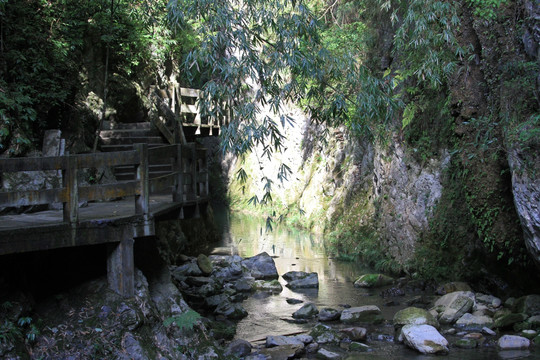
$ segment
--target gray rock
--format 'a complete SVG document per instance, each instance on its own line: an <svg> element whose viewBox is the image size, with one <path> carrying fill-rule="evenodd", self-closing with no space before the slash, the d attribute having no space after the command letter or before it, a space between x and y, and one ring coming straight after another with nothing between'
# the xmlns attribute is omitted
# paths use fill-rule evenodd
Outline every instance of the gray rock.
<svg viewBox="0 0 540 360"><path fill-rule="evenodd" d="M296 357L301 354L304 350L304 344L300 345L286 345L278 346L270 348L264 348L259 350L260 354L272 360L285 360L292 359Z"/></svg>
<svg viewBox="0 0 540 360"><path fill-rule="evenodd" d="M319 344L315 342L308 344L305 348L306 353L311 354L315 353L317 352L319 348Z"/></svg>
<svg viewBox="0 0 540 360"><path fill-rule="evenodd" d="M226 301L218 305L218 306L214 312L217 314L222 315L229 319L234 320L238 320L243 318L248 315L247 311L241 305L237 303L231 303Z"/></svg>
<svg viewBox="0 0 540 360"><path fill-rule="evenodd" d="M304 346L305 342L302 339L295 336L267 336L265 346L268 347L272 347L286 345L300 345ZM311 340L313 339L310 336Z"/></svg>
<svg viewBox="0 0 540 360"><path fill-rule="evenodd" d="M499 349L504 350L527 349L530 345L530 340L526 338L518 336L512 335L503 335L497 342Z"/></svg>
<svg viewBox="0 0 540 360"><path fill-rule="evenodd" d="M469 291L457 291L443 296L436 301L434 308L437 312L439 314L438 319L441 324L451 324L453 323L471 309L475 300L474 294Z"/></svg>
<svg viewBox="0 0 540 360"><path fill-rule="evenodd" d="M338 343L342 339L342 335L333 329L329 326L322 324L317 324L310 332L310 334L316 343L322 344L327 343Z"/></svg>
<svg viewBox="0 0 540 360"><path fill-rule="evenodd" d="M455 325L457 328L469 331L480 331L485 327L489 328L493 327L493 319L487 316L479 316L473 315L469 313L465 313L463 316L456 321Z"/></svg>
<svg viewBox="0 0 540 360"><path fill-rule="evenodd" d="M436 294L441 295L445 295L453 292L460 291L472 291L471 287L466 283L464 282L454 281L456 282L452 282L446 283L441 286L436 290Z"/></svg>
<svg viewBox="0 0 540 360"><path fill-rule="evenodd" d="M228 296L224 294L219 294L211 296L205 298L205 303L207 307L211 309L215 309L217 306L226 301L230 301Z"/></svg>
<svg viewBox="0 0 540 360"><path fill-rule="evenodd" d="M143 324L143 318L141 314L124 303L121 303L117 310L118 315L119 313L119 318L121 325L131 331L136 329Z"/></svg>
<svg viewBox="0 0 540 360"><path fill-rule="evenodd" d="M422 325L406 325L402 328L401 333L404 341L407 345L423 354L448 354L448 341L432 326L424 324Z"/></svg>
<svg viewBox="0 0 540 360"><path fill-rule="evenodd" d="M318 288L319 284L318 278L318 274L314 272L310 273L299 271L292 271L285 273L282 277L288 282L286 286L293 289L302 288Z"/></svg>
<svg viewBox="0 0 540 360"><path fill-rule="evenodd" d="M199 276L203 275L199 267L196 263L197 262L191 262L191 261L174 268L171 273L172 277L177 279L179 280L183 280L188 276Z"/></svg>
<svg viewBox="0 0 540 360"><path fill-rule="evenodd" d="M540 295L527 295L516 300L513 307L513 312L526 314L529 316L540 315Z"/></svg>
<svg viewBox="0 0 540 360"><path fill-rule="evenodd" d="M369 288L376 288L392 284L395 280L393 278L383 274L364 274L357 279L354 283L354 287Z"/></svg>
<svg viewBox="0 0 540 360"><path fill-rule="evenodd" d="M243 357L248 356L251 352L252 347L250 343L248 341L240 339L237 339L230 343L227 347L226 351L226 355L231 355L237 357Z"/></svg>
<svg viewBox="0 0 540 360"><path fill-rule="evenodd" d="M335 309L331 308L324 308L320 310L319 315L319 321L332 321L337 320L340 318L341 312Z"/></svg>
<svg viewBox="0 0 540 360"><path fill-rule="evenodd" d="M288 304L298 304L303 303L303 300L291 298L287 298L286 300Z"/></svg>
<svg viewBox="0 0 540 360"><path fill-rule="evenodd" d="M341 355L330 351L323 348L320 348L317 353L317 358L320 359L332 360L337 359L341 359Z"/></svg>
<svg viewBox="0 0 540 360"><path fill-rule="evenodd" d="M209 258L205 255L204 254L200 254L197 258L197 264L201 271L204 275L209 275L213 272L213 267L211 262Z"/></svg>
<svg viewBox="0 0 540 360"><path fill-rule="evenodd" d="M145 360L150 359L147 353L143 348L140 343L135 337L134 335L128 332L123 336L121 344L123 350L129 359L138 360Z"/></svg>
<svg viewBox="0 0 540 360"><path fill-rule="evenodd" d="M377 306L373 305L369 305L365 306L348 308L343 310L340 317L340 321L344 323L354 323L358 322L363 323L379 323L383 321L381 310Z"/></svg>
<svg viewBox="0 0 540 360"><path fill-rule="evenodd" d="M253 278L242 278L234 282L234 287L237 292L249 292L253 290L254 281Z"/></svg>
<svg viewBox="0 0 540 360"><path fill-rule="evenodd" d="M264 252L253 257L242 260L242 265L246 267L250 271L252 275L255 279L263 279L267 280L278 279L279 275L276 268L273 258L269 256L266 252Z"/></svg>
<svg viewBox="0 0 540 360"><path fill-rule="evenodd" d="M264 281L266 280L255 280L253 287L255 290L272 293L273 294L278 294L282 292L283 288L281 284L280 284L278 280Z"/></svg>
<svg viewBox="0 0 540 360"><path fill-rule="evenodd" d="M489 328L485 327L481 329L482 333L487 335L494 336L496 335L496 332Z"/></svg>
<svg viewBox="0 0 540 360"><path fill-rule="evenodd" d="M512 193L514 197L514 202L515 208L518 214L523 232L524 241L528 251L538 267L540 267L540 212L538 208L540 201L540 177L536 175L540 170L540 162L537 154L532 145L528 148L521 148L516 145L513 149L509 149L507 153L512 177Z"/></svg>
<svg viewBox="0 0 540 360"><path fill-rule="evenodd" d="M367 329L366 329L362 327L348 327L350 328L346 328L340 329L340 333L341 333L347 338L353 341L358 341L365 340L366 338L367 333Z"/></svg>
<svg viewBox="0 0 540 360"><path fill-rule="evenodd" d="M399 311L394 315L393 322L396 329L402 326L416 324L416 325L427 324L438 328L439 324L435 318L431 313L424 309L413 307L409 307Z"/></svg>
<svg viewBox="0 0 540 360"><path fill-rule="evenodd" d="M293 318L298 319L307 319L312 318L318 314L319 312L315 304L311 303L307 303L304 305L298 310L292 314Z"/></svg>

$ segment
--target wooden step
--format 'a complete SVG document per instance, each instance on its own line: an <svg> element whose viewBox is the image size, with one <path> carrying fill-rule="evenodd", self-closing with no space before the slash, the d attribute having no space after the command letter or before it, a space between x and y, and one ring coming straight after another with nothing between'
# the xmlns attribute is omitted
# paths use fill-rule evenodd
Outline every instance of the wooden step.
<svg viewBox="0 0 540 360"><path fill-rule="evenodd" d="M100 138L112 138L133 137L157 136L159 136L159 131L156 129L119 129L115 130L100 130Z"/></svg>
<svg viewBox="0 0 540 360"><path fill-rule="evenodd" d="M102 130L117 130L138 129L153 129L152 123L148 122L144 122L124 123L112 123L109 121L104 121L102 126Z"/></svg>
<svg viewBox="0 0 540 360"><path fill-rule="evenodd" d="M141 137L126 137L104 138L101 139L101 145L113 145L134 144L140 143L155 144L163 144L165 143L162 137L158 136L145 136Z"/></svg>
<svg viewBox="0 0 540 360"><path fill-rule="evenodd" d="M101 145L101 150L104 152L125 151L128 151L133 150L133 144L117 144L113 145ZM148 144L148 147L151 148L156 147L163 146L163 144Z"/></svg>

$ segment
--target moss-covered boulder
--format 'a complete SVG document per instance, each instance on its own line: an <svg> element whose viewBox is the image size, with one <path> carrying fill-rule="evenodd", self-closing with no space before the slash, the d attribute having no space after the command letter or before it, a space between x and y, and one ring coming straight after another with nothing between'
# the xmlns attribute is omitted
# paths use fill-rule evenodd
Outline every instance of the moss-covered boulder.
<svg viewBox="0 0 540 360"><path fill-rule="evenodd" d="M452 282L446 283L437 288L437 294L441 295L445 295L453 292L460 291L472 291L471 287L466 283L465 282L461 282L455 281L457 282Z"/></svg>
<svg viewBox="0 0 540 360"><path fill-rule="evenodd" d="M365 306L348 308L343 310L340 317L340 321L344 323L370 323L375 324L380 323L384 320L381 314L381 310L377 306L373 305L369 305Z"/></svg>
<svg viewBox="0 0 540 360"><path fill-rule="evenodd" d="M439 323L431 313L424 309L413 307L408 307L397 312L394 316L393 320L394 326L396 330L400 328L405 325L414 324L418 325L425 324L430 325L436 328L439 328Z"/></svg>
<svg viewBox="0 0 540 360"><path fill-rule="evenodd" d="M393 278L383 274L364 274L357 279L354 283L354 287L369 288L377 288L395 283Z"/></svg>
<svg viewBox="0 0 540 360"><path fill-rule="evenodd" d="M321 324L318 324L314 327L313 327L309 334L313 339L317 343L321 344L330 343L339 343L343 336L337 331L329 326Z"/></svg>
<svg viewBox="0 0 540 360"><path fill-rule="evenodd" d="M513 312L518 313L524 313L529 316L540 315L540 295L527 295L516 300L513 306Z"/></svg>
<svg viewBox="0 0 540 360"><path fill-rule="evenodd" d="M496 318L494 323L494 327L502 329L511 327L515 324L525 321L528 317L526 314L520 313L511 313Z"/></svg>
<svg viewBox="0 0 540 360"><path fill-rule="evenodd" d="M209 258L205 255L204 254L200 254L197 258L197 264L199 268L204 275L209 275L212 273L213 267L212 263Z"/></svg>

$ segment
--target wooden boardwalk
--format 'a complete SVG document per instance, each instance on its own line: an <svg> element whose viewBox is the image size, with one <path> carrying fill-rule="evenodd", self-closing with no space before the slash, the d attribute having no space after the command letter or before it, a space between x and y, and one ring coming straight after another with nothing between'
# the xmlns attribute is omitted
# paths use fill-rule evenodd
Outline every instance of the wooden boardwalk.
<svg viewBox="0 0 540 360"><path fill-rule="evenodd" d="M62 203L63 210L50 210L28 214L0 216L0 255L78 246L108 243L107 270L110 288L127 297L134 295L134 272L133 243L136 238L155 236L155 221L164 218L182 218L198 215L201 207L205 206L208 200L208 175L205 149L197 148L195 144L165 146L149 149L146 144L136 144L135 150L118 152L51 157L10 159L0 159L0 169L1 173L25 171L62 171L61 188L14 192L0 192L0 207L8 207L32 205ZM136 180L103 185L80 186L77 174L82 169L108 167L133 164L137 169ZM148 175L148 165L152 158L169 159L174 171L170 174L150 179ZM79 207L80 202L89 204L85 207ZM119 198L123 199L118 201L106 201Z"/></svg>

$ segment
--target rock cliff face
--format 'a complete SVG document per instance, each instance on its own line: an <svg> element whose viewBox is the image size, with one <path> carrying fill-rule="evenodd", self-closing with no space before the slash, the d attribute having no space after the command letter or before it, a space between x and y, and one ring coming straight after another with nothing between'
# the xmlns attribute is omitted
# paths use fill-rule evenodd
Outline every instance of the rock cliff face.
<svg viewBox="0 0 540 360"><path fill-rule="evenodd" d="M525 244L530 254L540 268L540 180L538 176L540 169L540 158L538 150L534 153L527 153L522 150L516 148L509 152L508 159L512 173L512 187L515 206L518 213L523 231Z"/></svg>
<svg viewBox="0 0 540 360"><path fill-rule="evenodd" d="M276 155L277 159L271 162L253 155L246 158L244 164L236 163L228 169L233 198L240 195L234 176L240 166L255 171L254 182L247 184L244 194L244 200L255 194L262 195L262 185L257 182L261 177L277 173L277 165L283 161L290 166L294 176L281 184L275 177L274 199L288 217L297 215L290 209L299 208L303 218L299 223L321 232L331 232L338 229L340 217L347 213L356 211L358 224L374 229L392 257L401 264L410 261L414 255L415 245L422 232L427 230L430 215L442 192L441 175L450 158L446 151L441 159L432 159L426 164L420 164L410 155L412 151L396 137L389 145L376 145L352 137L343 129L332 129L328 146L321 147L317 141L321 129L309 123L305 116L296 116L296 128L289 129L285 153Z"/></svg>

